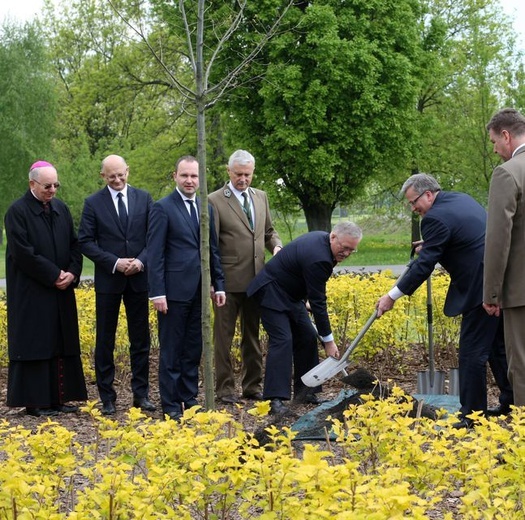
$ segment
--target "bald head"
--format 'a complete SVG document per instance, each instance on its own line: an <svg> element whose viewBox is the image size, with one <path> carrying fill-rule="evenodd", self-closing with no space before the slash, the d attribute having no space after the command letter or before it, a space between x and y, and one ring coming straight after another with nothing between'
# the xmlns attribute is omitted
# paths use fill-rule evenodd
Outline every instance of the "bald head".
<svg viewBox="0 0 525 520"><path fill-rule="evenodd" d="M100 174L108 186L117 191L121 191L126 185L129 172L129 168L124 158L118 155L108 155L102 162L101 170Z"/></svg>

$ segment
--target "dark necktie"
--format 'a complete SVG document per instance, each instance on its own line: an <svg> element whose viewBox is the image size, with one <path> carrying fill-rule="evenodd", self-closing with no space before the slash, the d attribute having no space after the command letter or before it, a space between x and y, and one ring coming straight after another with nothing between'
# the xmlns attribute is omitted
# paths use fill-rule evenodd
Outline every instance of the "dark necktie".
<svg viewBox="0 0 525 520"><path fill-rule="evenodd" d="M252 215L250 206L250 202L248 198L248 194L245 192L243 192L242 195L244 199L243 209L248 219L249 224L252 230L254 229Z"/></svg>
<svg viewBox="0 0 525 520"><path fill-rule="evenodd" d="M125 205L123 200L123 196L121 192L120 191L117 195L118 201L118 212L120 221L124 230L127 230L128 217Z"/></svg>
<svg viewBox="0 0 525 520"><path fill-rule="evenodd" d="M48 202L43 202L43 209L46 216L50 215L50 206Z"/></svg>
<svg viewBox="0 0 525 520"><path fill-rule="evenodd" d="M197 232L199 232L199 223L195 206L194 201L186 198L186 202L190 205L190 214L194 227Z"/></svg>

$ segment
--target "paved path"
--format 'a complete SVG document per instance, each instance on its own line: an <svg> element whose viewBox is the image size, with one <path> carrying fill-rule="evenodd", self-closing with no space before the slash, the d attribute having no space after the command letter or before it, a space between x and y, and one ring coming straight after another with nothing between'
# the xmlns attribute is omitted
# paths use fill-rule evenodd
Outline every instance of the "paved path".
<svg viewBox="0 0 525 520"><path fill-rule="evenodd" d="M399 276L406 265L381 265L379 266L336 266L334 270L337 272L358 272L356 273L363 272L372 273L381 271L390 270L392 271L394 275ZM0 279L0 289L5 289L5 279ZM84 280L88 279L92 279L92 277L82 276L81 279Z"/></svg>

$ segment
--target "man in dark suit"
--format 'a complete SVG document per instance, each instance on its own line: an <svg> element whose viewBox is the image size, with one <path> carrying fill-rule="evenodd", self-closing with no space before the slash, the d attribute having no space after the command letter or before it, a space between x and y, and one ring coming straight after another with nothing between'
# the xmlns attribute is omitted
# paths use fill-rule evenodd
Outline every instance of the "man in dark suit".
<svg viewBox="0 0 525 520"><path fill-rule="evenodd" d="M199 366L202 350L201 310L202 306L200 232L199 226L200 200L195 196L199 185L198 163L193 156L184 156L177 161L173 176L177 187L171 194L156 202L152 207L147 237L149 294L154 306L158 313L158 325L160 349L159 366L159 384L163 413L171 419L179 420L184 410L197 404ZM216 306L221 306L225 304L224 277L222 271L211 209L210 207L210 270Z"/></svg>
<svg viewBox="0 0 525 520"><path fill-rule="evenodd" d="M7 392L7 405L13 407L25 406L27 414L35 416L52 416L62 412L76 412L79 407L65 404L69 401L86 400L87 396L81 359L76 301L74 289L78 284L82 267L82 259L71 215L67 206L55 197L60 186L56 169L47 161L38 161L31 166L29 173L29 188L25 194L11 205L5 215L5 227L7 240L6 259L7 323L9 366Z"/></svg>
<svg viewBox="0 0 525 520"><path fill-rule="evenodd" d="M300 236L288 244L268 262L248 286L247 294L259 303L261 310L261 319L269 338L263 393L263 398L271 400L270 414L282 414L290 411L281 401L290 399L291 393L293 364L294 401L298 403L306 402L315 404L319 402L314 390L308 389L301 380L301 376L318 364L317 335L323 342L327 354L338 358L339 352L332 335L326 302L326 283L332 274L334 266L356 251L362 236L361 228L350 222L336 224L331 233L316 231ZM307 301L313 315L318 333L313 326L308 315Z"/></svg>
<svg viewBox="0 0 525 520"><path fill-rule="evenodd" d="M263 191L250 187L255 169L255 158L246 150L237 150L230 156L227 168L230 180L226 185L209 195L209 201L213 208L215 224L226 282L227 300L224 306L215 308L214 335L216 394L220 401L231 404L237 402L231 347L238 317L240 317L242 374L241 378L242 394L244 398L260 400L262 396L263 357L259 339L260 318L258 305L246 296L246 288L265 263L265 248L274 255L283 247L278 234L273 228L267 194Z"/></svg>
<svg viewBox="0 0 525 520"><path fill-rule="evenodd" d="M115 338L121 301L125 306L130 344L131 384L133 395L133 405L147 411L154 411L155 407L149 400L149 355L150 351L149 308L146 267L146 237L149 213L153 200L147 192L131 187L128 183L129 168L124 159L117 155L110 155L103 160L100 174L107 186L89 197L85 201L79 229L79 241L82 253L95 263L96 323L95 369L97 385L102 404L102 412L107 415L115 413L116 392L113 386L115 371L114 358Z"/></svg>
<svg viewBox="0 0 525 520"><path fill-rule="evenodd" d="M379 299L377 304L378 316L391 309L399 297L412 294L432 273L436 264L440 263L449 273L451 280L443 311L448 317L463 314L459 342L459 377L461 410L461 420L455 424L456 428L472 427L472 420L466 417L474 411L481 411L489 415L494 415L508 411L513 401L512 390L507 378L507 363L505 353L502 322L499 318L488 316L482 306L484 242L485 238L486 212L482 206L469 196L463 193L442 191L436 180L429 175L421 173L412 176L404 183L402 190L412 209L423 217L421 223L422 243L418 244L418 257L405 275L393 289ZM500 390L500 406L493 410L487 410L486 369L487 360Z"/></svg>

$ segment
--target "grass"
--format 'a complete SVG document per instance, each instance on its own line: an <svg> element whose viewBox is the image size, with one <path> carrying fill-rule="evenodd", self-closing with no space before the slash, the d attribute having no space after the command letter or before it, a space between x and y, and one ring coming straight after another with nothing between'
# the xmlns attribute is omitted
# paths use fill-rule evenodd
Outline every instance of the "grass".
<svg viewBox="0 0 525 520"><path fill-rule="evenodd" d="M357 253L350 256L340 266L398 265L406 264L409 260L411 247L410 232L410 222L402 218L397 219L392 217L369 216L363 217L356 216L347 218L358 223L363 230L363 237ZM5 253L6 245L4 236L4 240L0 247L0 279L5 278ZM85 257L82 276L93 276L94 270L93 263ZM306 226L304 220L296 225L297 232L294 236L306 232ZM282 238L286 237L286 233L281 231L278 224L276 224ZM333 224L337 223L334 218Z"/></svg>

